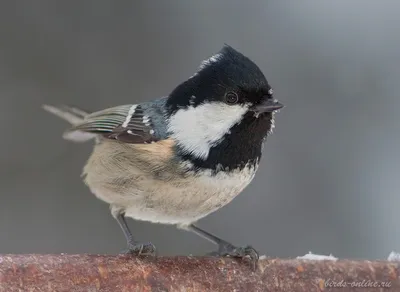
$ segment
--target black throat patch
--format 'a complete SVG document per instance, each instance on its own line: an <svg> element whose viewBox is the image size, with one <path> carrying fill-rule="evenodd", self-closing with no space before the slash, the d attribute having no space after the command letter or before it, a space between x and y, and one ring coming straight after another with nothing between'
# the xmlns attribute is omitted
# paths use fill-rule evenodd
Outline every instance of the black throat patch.
<svg viewBox="0 0 400 292"><path fill-rule="evenodd" d="M209 154L206 159L202 159L185 152L177 146L178 155L184 160L191 162L196 170L210 169L215 173L222 170L242 169L246 167L251 167L257 164L261 157L262 144L272 127L272 116L270 112L262 115L258 118L254 118L252 114L248 113L239 124L234 125L231 129L230 132L225 135L218 144L210 148Z"/></svg>

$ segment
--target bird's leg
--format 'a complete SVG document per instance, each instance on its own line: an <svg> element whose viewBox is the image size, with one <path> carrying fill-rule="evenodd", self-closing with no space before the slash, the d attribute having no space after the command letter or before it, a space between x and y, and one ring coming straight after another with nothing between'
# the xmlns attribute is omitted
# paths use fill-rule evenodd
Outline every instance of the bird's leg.
<svg viewBox="0 0 400 292"><path fill-rule="evenodd" d="M122 252L126 254L145 255L155 255L156 251L156 250L155 246L151 243L142 243L135 241L125 219L124 213L120 213L114 217L116 218L116 219L123 232L125 237L127 241L127 250L126 250Z"/></svg>
<svg viewBox="0 0 400 292"><path fill-rule="evenodd" d="M254 248L250 246L241 247L237 247L226 241L208 232L207 232L192 224L184 228L202 237L212 242L218 246L218 250L209 254L209 255L214 256L228 256L232 257L241 258L249 256L252 262L253 268L255 268L259 258L258 252Z"/></svg>

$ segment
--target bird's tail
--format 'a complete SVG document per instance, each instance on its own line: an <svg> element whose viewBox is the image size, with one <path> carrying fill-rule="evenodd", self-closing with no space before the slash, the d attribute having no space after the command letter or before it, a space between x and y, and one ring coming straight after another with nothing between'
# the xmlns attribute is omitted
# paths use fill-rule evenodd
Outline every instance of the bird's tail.
<svg viewBox="0 0 400 292"><path fill-rule="evenodd" d="M51 113L68 122L73 126L75 126L83 122L86 116L90 114L90 113L75 107L64 105L57 106L47 105L43 105L43 109ZM76 142L85 142L97 137L95 134L79 131L75 131L71 132L66 130L63 135L64 139Z"/></svg>

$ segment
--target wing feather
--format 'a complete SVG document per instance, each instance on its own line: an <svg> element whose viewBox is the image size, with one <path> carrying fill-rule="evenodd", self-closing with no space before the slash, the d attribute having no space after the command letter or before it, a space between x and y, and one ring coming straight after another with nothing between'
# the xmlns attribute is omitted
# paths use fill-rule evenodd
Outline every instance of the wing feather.
<svg viewBox="0 0 400 292"><path fill-rule="evenodd" d="M110 108L92 113L85 116L82 122L73 126L68 132L78 131L99 134L106 138L119 140L126 143L151 143L159 140L154 135L155 131L153 126L151 117L147 116L140 105L130 104Z"/></svg>

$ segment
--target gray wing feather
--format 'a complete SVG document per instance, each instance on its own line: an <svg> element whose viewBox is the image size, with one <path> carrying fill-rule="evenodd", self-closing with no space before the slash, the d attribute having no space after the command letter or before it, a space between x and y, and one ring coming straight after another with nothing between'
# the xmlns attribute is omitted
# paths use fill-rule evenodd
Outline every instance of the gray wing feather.
<svg viewBox="0 0 400 292"><path fill-rule="evenodd" d="M132 104L128 105L124 105L111 108L92 113L86 116L82 122L73 126L68 132L78 131L99 134L106 138L118 140L127 143L147 143L154 142L158 140L154 135L155 132L153 128L151 117L146 115L141 105L135 105Z"/></svg>
<svg viewBox="0 0 400 292"><path fill-rule="evenodd" d="M116 107L110 108L92 113L86 116L82 122L73 127L68 131L73 131L77 130L89 132L111 132L115 128L122 124L126 120L129 110L133 105L123 105Z"/></svg>
<svg viewBox="0 0 400 292"><path fill-rule="evenodd" d="M63 137L68 140L79 142L83 142L100 136L109 139L116 139L123 142L130 143L148 143L164 139L168 137L166 125L167 123L164 114L164 108L167 97L163 97L151 102L142 103L136 105L130 104L113 107L91 113L71 106L63 105L58 106L46 105L42 105L45 110L56 115L70 123L72 127L64 133Z"/></svg>

